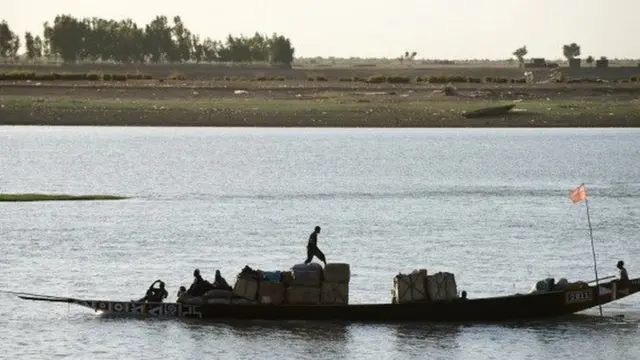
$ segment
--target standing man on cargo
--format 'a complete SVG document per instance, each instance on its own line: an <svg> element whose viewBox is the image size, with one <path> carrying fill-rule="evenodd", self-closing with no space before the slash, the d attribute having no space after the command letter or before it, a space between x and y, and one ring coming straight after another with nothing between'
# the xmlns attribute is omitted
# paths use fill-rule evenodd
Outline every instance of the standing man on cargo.
<svg viewBox="0 0 640 360"><path fill-rule="evenodd" d="M307 248L307 258L304 263L307 264L311 262L313 257L316 256L320 260L326 265L326 260L324 255L322 251L318 248L317 243L317 237L320 232L321 228L318 226L316 226L313 233L309 237Z"/></svg>

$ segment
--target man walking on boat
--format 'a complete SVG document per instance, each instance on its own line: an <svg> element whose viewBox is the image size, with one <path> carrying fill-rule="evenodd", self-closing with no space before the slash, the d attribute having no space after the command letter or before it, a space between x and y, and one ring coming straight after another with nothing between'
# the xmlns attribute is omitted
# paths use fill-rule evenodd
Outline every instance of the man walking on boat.
<svg viewBox="0 0 640 360"><path fill-rule="evenodd" d="M304 263L307 264L311 262L314 256L320 260L326 265L326 261L325 256L322 251L318 248L317 243L317 237L321 230L320 226L316 226L313 233L309 237L307 248L307 258Z"/></svg>

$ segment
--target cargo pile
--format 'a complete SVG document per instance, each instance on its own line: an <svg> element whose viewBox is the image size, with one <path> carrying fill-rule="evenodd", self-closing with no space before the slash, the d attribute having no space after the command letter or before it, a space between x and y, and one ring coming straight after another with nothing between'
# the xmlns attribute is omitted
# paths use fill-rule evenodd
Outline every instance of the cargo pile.
<svg viewBox="0 0 640 360"><path fill-rule="evenodd" d="M392 303L397 304L430 301L450 300L458 298L457 288L454 274L446 272L439 272L429 276L426 269L418 269L409 274L399 274L394 277L392 296Z"/></svg>
<svg viewBox="0 0 640 360"><path fill-rule="evenodd" d="M328 263L323 270L322 265L315 263L308 264L297 264L288 271L268 271L254 270L247 266L238 274L232 290L221 290L217 289L209 291L200 297L186 300L190 303L227 304L268 304L279 305L283 304L306 305L328 304L337 305L347 305L349 301L350 268L348 264L338 263Z"/></svg>
<svg viewBox="0 0 640 360"><path fill-rule="evenodd" d="M544 293L552 291L578 290L590 287L587 282L581 281L570 282L565 278L561 278L556 282L555 278L550 277L543 280L538 281L531 289L529 292L530 294L539 293Z"/></svg>

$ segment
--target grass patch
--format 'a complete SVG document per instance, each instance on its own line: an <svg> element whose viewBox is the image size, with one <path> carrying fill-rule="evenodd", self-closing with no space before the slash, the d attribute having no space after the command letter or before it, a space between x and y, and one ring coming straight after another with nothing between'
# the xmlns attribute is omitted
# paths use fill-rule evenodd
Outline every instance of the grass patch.
<svg viewBox="0 0 640 360"><path fill-rule="evenodd" d="M108 195L78 195L56 194L48 194L29 193L25 194L0 194L0 202L22 202L45 201L78 201L101 200L118 200L127 199L127 197Z"/></svg>

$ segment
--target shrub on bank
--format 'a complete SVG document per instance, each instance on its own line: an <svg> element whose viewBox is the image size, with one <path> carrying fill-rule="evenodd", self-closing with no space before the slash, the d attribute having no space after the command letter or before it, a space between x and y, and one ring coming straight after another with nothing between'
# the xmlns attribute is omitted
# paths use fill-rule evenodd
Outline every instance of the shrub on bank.
<svg viewBox="0 0 640 360"><path fill-rule="evenodd" d="M231 82L238 81L246 81L247 79L243 78L245 77L231 76L224 76L222 79L222 80ZM216 80L218 79L213 79Z"/></svg>
<svg viewBox="0 0 640 360"><path fill-rule="evenodd" d="M380 84L384 83L397 84L406 84L411 83L411 78L406 76L393 76L373 75L375 76L370 76L366 78L353 77L351 78L340 78L340 81L344 81L363 82L371 84Z"/></svg>
<svg viewBox="0 0 640 360"><path fill-rule="evenodd" d="M0 81L4 80L15 81L35 80L36 73L35 72L25 71L12 71L8 72L0 73Z"/></svg>
<svg viewBox="0 0 640 360"><path fill-rule="evenodd" d="M438 75L436 76L430 76L427 78L426 79L427 82L431 84L446 84L450 82L449 77L450 76L442 75Z"/></svg>
<svg viewBox="0 0 640 360"><path fill-rule="evenodd" d="M267 76L259 76L253 79L255 81L283 81L287 80L283 77Z"/></svg>
<svg viewBox="0 0 640 360"><path fill-rule="evenodd" d="M367 78L366 82L372 84L378 84L385 83L387 79L385 76L371 76Z"/></svg>
<svg viewBox="0 0 640 360"><path fill-rule="evenodd" d="M152 76L147 74L137 73L135 74L128 74L126 75L127 79L134 80L151 80L152 78Z"/></svg>
<svg viewBox="0 0 640 360"><path fill-rule="evenodd" d="M79 73L63 73L59 74L54 74L54 77L56 77L56 80L75 81L80 81L89 79L87 78L89 74Z"/></svg>
<svg viewBox="0 0 640 360"><path fill-rule="evenodd" d="M280 76L258 76L254 77L238 76L225 76L223 77L213 77L211 81L219 81L238 82L242 82L249 81L253 82L276 81L286 81L287 78Z"/></svg>
<svg viewBox="0 0 640 360"><path fill-rule="evenodd" d="M482 79L478 78L467 77L459 75L447 76L449 75L440 75L436 76L430 76L424 80L432 84L437 84L458 83L482 83Z"/></svg>
<svg viewBox="0 0 640 360"><path fill-rule="evenodd" d="M177 72L172 72L167 78L167 80L186 80L186 78L184 75L184 74Z"/></svg>
<svg viewBox="0 0 640 360"><path fill-rule="evenodd" d="M30 71L11 71L9 72L0 73L0 81L25 81L29 80L34 81L115 81L138 80L149 80L153 78L149 75L137 73L138 74L105 74L100 72L80 73L72 73L68 72L62 73L38 73Z"/></svg>
<svg viewBox="0 0 640 360"><path fill-rule="evenodd" d="M307 81L313 82L314 81L321 82L325 82L329 80L324 76L320 75L317 76L308 76Z"/></svg>
<svg viewBox="0 0 640 360"><path fill-rule="evenodd" d="M468 78L463 76L457 75L453 76L450 76L449 78L449 82L454 83L464 83L468 82Z"/></svg>
<svg viewBox="0 0 640 360"><path fill-rule="evenodd" d="M413 78L407 76L393 75L374 75L366 77L356 76L334 78L330 79L323 75L307 75L307 81L314 82L325 82L329 80L343 82L359 82L371 84L407 84L411 83L422 84L441 84L441 85L462 83L477 84L526 84L526 78L488 77L472 77L457 75L446 75L424 76ZM96 71L86 73L76 72L62 72L40 73L32 71L19 69L4 72L0 72L0 81L117 81L142 80L151 80L153 76L141 73L123 74L125 73L115 74ZM280 76L219 76L211 79L215 81L226 81L233 82L252 81L259 82L296 80ZM566 78L556 82L577 84L582 83L598 83L603 81L599 79L587 78ZM626 79L612 80L618 83L640 83L640 75L635 75ZM181 73L175 72L160 80L189 80Z"/></svg>
<svg viewBox="0 0 640 360"><path fill-rule="evenodd" d="M392 84L407 84L411 82L411 78L406 76L390 76L386 77L386 82Z"/></svg>

